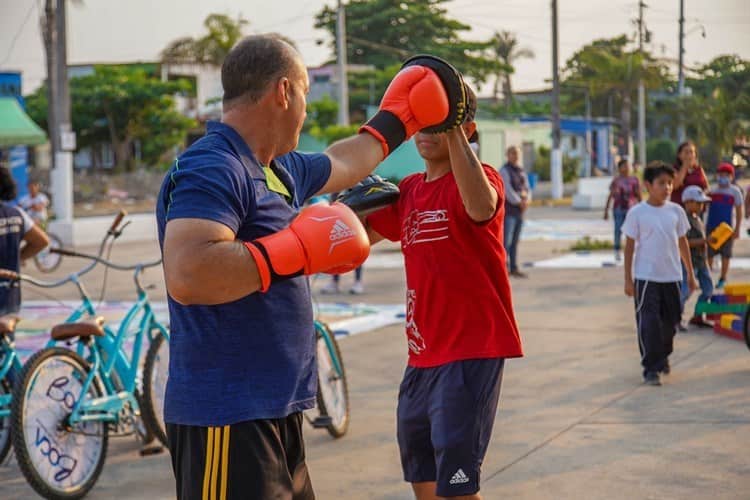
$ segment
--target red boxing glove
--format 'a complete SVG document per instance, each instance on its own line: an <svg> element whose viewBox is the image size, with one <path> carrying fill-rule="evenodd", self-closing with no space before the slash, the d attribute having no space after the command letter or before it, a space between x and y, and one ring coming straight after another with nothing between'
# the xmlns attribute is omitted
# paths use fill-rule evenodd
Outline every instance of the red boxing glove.
<svg viewBox="0 0 750 500"><path fill-rule="evenodd" d="M381 102L379 111L360 130L371 134L380 141L386 156L402 143L423 128L441 123L449 116L450 108L448 95L439 76L431 69L424 66L415 65L405 67L393 79L386 90Z"/></svg>
<svg viewBox="0 0 750 500"><path fill-rule="evenodd" d="M266 292L272 283L302 275L308 275L323 272L334 274L348 272L357 268L368 258L370 246L366 230L355 213L343 203L326 204L322 203L304 208L287 228L270 235L244 243L255 260L261 280L261 291Z"/></svg>

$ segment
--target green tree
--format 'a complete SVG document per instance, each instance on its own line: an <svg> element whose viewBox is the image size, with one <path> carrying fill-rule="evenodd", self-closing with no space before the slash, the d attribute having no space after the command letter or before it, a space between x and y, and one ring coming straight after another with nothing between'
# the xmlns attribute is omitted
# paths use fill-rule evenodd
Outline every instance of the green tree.
<svg viewBox="0 0 750 500"><path fill-rule="evenodd" d="M500 85L502 85L504 99L506 107L510 107L514 101L511 83L511 77L515 70L514 64L520 59L525 58L533 58L534 54L532 50L528 48L521 47L515 34L509 31L501 31L494 34L492 41L492 49L501 63L501 65L495 77L495 82L493 88L493 99L497 104Z"/></svg>
<svg viewBox="0 0 750 500"><path fill-rule="evenodd" d="M72 79L70 83L73 128L77 135L78 149L94 146L108 141L113 147L117 164L127 169L133 168L132 155L134 141L140 141L144 161L153 165L163 153L182 143L186 133L196 123L177 112L175 108L174 95L181 92L190 92L190 83L182 81L163 82L151 76L145 70L120 67L97 66L93 74ZM44 86L26 99L30 116L41 126L47 126L47 90Z"/></svg>
<svg viewBox="0 0 750 500"><path fill-rule="evenodd" d="M477 83L482 83L500 70L500 63L487 53L492 46L492 41L469 41L462 38L462 34L470 31L471 27L447 16L447 10L442 6L449 0L415 0L407 3L402 0L351 0L346 7L347 45L348 63L371 65L380 70L401 62L414 54L427 53L444 58ZM334 37L330 47L335 53L336 9L327 5L315 17L315 27L325 29Z"/></svg>
<svg viewBox="0 0 750 500"><path fill-rule="evenodd" d="M716 58L707 64L695 70L695 76L687 79L686 84L692 91L692 95L682 100L678 108L685 118L688 134L696 140L701 147L703 159L710 165L715 165L724 157L730 156L736 139L750 134L750 61L746 61L735 55L724 55Z"/></svg>
<svg viewBox="0 0 750 500"><path fill-rule="evenodd" d="M642 77L646 89L663 88L668 81L667 68L663 63L657 60L647 51L641 52L629 47L629 41L625 35L616 38L596 40L575 53L567 62L563 70L563 84L586 87L600 107L613 93L618 99L620 107L620 135L623 149L627 151L631 136L631 119L634 94Z"/></svg>
<svg viewBox="0 0 750 500"><path fill-rule="evenodd" d="M248 24L248 21L240 17L233 19L223 14L209 14L203 22L208 33L198 38L185 37L174 40L161 52L161 60L166 63L175 64L190 63L207 64L217 66L221 66L225 57L231 49L243 36L243 27Z"/></svg>

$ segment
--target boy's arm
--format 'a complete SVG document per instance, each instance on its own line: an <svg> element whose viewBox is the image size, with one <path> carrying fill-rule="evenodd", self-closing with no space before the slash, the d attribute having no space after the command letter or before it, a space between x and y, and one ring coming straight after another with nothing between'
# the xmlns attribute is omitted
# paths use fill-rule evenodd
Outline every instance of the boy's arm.
<svg viewBox="0 0 750 500"><path fill-rule="evenodd" d="M624 275L625 279L624 288L626 295L632 297L634 293L634 284L632 274L632 266L635 242L632 238L626 236L626 239L624 253Z"/></svg>
<svg viewBox="0 0 750 500"><path fill-rule="evenodd" d="M688 240L686 236L681 236L679 239L679 248L682 261L685 267L688 281L688 287L691 293L697 288L697 284L695 280L694 272L691 259L689 245Z"/></svg>
<svg viewBox="0 0 750 500"><path fill-rule="evenodd" d="M609 209L610 203L613 197L611 189L606 202L604 210L604 219L607 220L608 218Z"/></svg>
<svg viewBox="0 0 750 500"><path fill-rule="evenodd" d="M705 238L692 238L687 240L690 248L702 247L703 246L707 243Z"/></svg>
<svg viewBox="0 0 750 500"><path fill-rule="evenodd" d="M736 226L734 229L734 234L733 236L735 240L740 237L740 232L743 213L743 208L742 203L735 205L735 221Z"/></svg>
<svg viewBox="0 0 750 500"><path fill-rule="evenodd" d="M489 181L482 165L471 148L465 134L463 127L460 126L446 133L448 143L451 166L466 213L474 222L483 222L492 218L497 211L498 193Z"/></svg>

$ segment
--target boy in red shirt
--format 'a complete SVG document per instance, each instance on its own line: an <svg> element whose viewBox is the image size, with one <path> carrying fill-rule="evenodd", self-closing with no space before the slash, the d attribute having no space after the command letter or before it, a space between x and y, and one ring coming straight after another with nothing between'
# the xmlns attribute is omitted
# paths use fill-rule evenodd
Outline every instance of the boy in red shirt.
<svg viewBox="0 0 750 500"><path fill-rule="evenodd" d="M366 217L371 243L385 238L400 242L404 254L407 286L406 309L406 332L410 358L400 389L397 415L399 444L404 478L411 483L418 500L446 497L479 498L480 469L490 438L498 402L505 358L521 357L523 353L514 315L503 239L504 193L501 177L493 167L481 164L466 139L476 132L472 111L462 126L444 134L417 133L415 139L418 151L426 163L426 171L406 177L400 184L401 195L396 203Z"/></svg>

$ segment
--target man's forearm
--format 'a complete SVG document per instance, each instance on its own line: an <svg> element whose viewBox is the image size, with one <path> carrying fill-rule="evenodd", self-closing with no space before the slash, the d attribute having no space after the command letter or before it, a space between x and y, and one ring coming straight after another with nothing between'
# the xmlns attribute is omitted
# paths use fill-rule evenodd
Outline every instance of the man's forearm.
<svg viewBox="0 0 750 500"><path fill-rule="evenodd" d="M498 201L498 193L490 183L479 160L474 153L469 144L462 127L458 127L447 134L450 158L452 170L465 208L468 214L474 221L481 222L489 219L495 214Z"/></svg>
<svg viewBox="0 0 750 500"><path fill-rule="evenodd" d="M383 150L380 142L369 133L363 133L336 142L326 149L325 154L331 159L331 175L319 194L341 191L352 186L370 174L384 158Z"/></svg>

